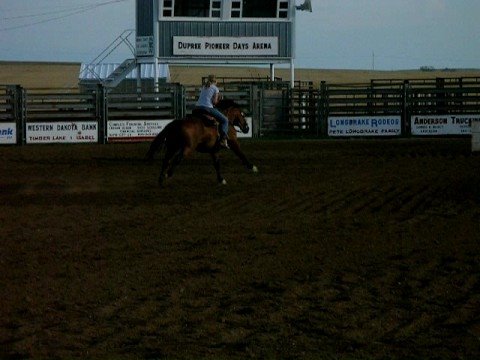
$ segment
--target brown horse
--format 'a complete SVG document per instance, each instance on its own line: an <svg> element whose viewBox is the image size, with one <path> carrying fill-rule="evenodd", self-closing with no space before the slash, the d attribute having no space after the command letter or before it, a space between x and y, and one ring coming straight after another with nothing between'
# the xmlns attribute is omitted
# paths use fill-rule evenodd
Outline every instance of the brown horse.
<svg viewBox="0 0 480 360"><path fill-rule="evenodd" d="M220 148L218 126L213 118L194 110L193 114L188 116L183 119L170 122L156 137L153 141L146 155L146 160L152 160L156 151L163 146L165 147L165 154L163 159L159 181L161 186L165 180L173 175L174 169L181 161L185 157L191 157L195 151L203 153L209 153L212 157L217 177L217 181L221 184L226 184L226 180L221 176L219 153ZM240 148L236 133L237 133L236 126L244 133L248 133L249 127L245 119L245 115L239 106L232 100L224 99L217 104L217 108L229 118L228 144L230 149L237 155L246 167L254 172L258 172L257 167L250 163Z"/></svg>

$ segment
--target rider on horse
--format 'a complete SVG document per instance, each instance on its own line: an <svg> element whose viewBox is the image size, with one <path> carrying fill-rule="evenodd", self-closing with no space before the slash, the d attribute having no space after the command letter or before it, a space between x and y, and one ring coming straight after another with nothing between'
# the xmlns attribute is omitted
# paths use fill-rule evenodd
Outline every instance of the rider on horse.
<svg viewBox="0 0 480 360"><path fill-rule="evenodd" d="M224 114L214 107L218 103L220 99L220 92L216 84L217 83L215 75L209 75L206 84L202 88L200 93L199 98L196 104L196 109L200 109L206 111L216 119L220 124L220 147L228 148L227 140L228 138L228 118Z"/></svg>

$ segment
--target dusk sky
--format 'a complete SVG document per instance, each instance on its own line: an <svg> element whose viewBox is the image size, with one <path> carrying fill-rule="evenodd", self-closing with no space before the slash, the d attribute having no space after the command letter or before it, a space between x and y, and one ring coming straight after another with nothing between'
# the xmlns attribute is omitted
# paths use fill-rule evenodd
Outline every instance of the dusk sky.
<svg viewBox="0 0 480 360"><path fill-rule="evenodd" d="M437 68L480 68L480 23L478 19L480 12L480 0L312 0L313 13L298 11L296 19L296 54L295 67L300 68L396 70L401 69L416 69L422 66L429 66ZM135 0L0 0L0 61L49 61L90 62L126 29L135 29ZM122 46L105 61L119 62L133 56L126 46ZM304 1L297 0L298 5Z"/></svg>

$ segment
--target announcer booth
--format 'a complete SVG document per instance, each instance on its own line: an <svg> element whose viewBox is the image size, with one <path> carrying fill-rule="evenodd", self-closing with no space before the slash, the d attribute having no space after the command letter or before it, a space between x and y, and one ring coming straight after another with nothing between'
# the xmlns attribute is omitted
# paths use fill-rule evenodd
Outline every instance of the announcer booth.
<svg viewBox="0 0 480 360"><path fill-rule="evenodd" d="M275 64L289 64L291 71L291 82L293 87L294 77L295 40L295 14L297 10L311 10L311 4L308 0L297 6L294 0L136 0L136 60L139 67L143 63L188 64L258 64L270 65L271 79L275 77Z"/></svg>

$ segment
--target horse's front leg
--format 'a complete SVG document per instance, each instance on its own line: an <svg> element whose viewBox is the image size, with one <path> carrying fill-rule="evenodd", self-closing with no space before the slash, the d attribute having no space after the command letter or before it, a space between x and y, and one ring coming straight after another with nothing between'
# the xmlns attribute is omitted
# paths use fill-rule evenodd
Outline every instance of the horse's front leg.
<svg viewBox="0 0 480 360"><path fill-rule="evenodd" d="M214 166L216 173L218 183L222 185L226 185L227 183L226 181L221 174L220 169L220 158L218 153L212 152L211 154Z"/></svg>
<svg viewBox="0 0 480 360"><path fill-rule="evenodd" d="M240 148L239 142L234 139L232 139L228 141L228 143L230 148L240 159L245 167L255 173L257 173L258 172L258 168L247 159L247 158Z"/></svg>

